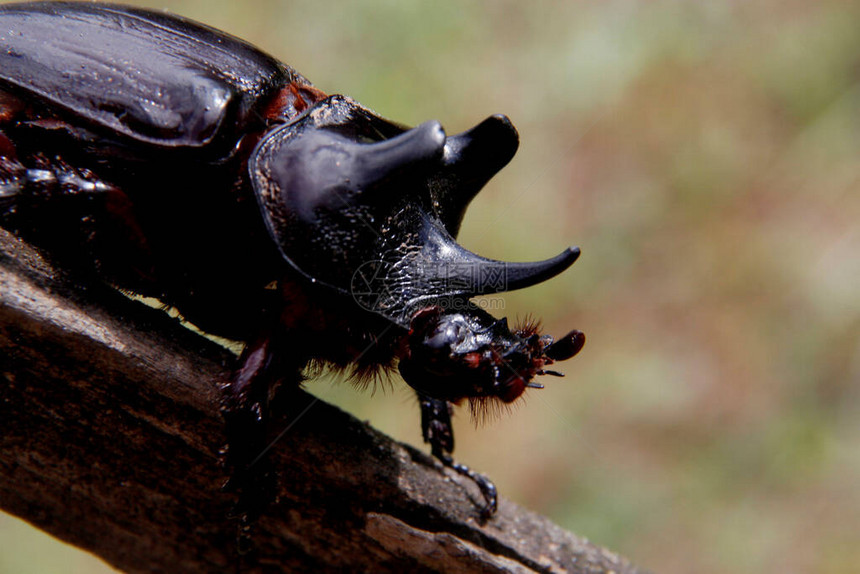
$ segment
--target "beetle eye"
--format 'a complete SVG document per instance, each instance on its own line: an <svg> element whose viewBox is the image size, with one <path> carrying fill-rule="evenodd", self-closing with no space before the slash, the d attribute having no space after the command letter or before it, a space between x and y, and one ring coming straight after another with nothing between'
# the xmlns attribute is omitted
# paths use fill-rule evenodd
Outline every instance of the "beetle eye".
<svg viewBox="0 0 860 574"><path fill-rule="evenodd" d="M467 335L466 331L462 325L458 323L447 322L440 325L432 335L425 340L425 344L430 347L436 349L440 349L446 347L454 347L458 346L464 342Z"/></svg>
<svg viewBox="0 0 860 574"><path fill-rule="evenodd" d="M458 324L453 326L451 336L451 340L457 345L464 343L468 335L467 330L462 326Z"/></svg>

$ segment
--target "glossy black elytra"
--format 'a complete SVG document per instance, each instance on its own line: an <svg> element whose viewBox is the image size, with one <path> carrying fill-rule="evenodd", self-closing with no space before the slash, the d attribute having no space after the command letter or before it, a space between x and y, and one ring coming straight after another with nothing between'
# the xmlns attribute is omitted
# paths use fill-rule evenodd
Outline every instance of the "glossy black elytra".
<svg viewBox="0 0 860 574"><path fill-rule="evenodd" d="M460 135L448 136L437 121L410 129L383 119L346 96L323 94L299 73L241 40L177 16L119 5L57 2L0 5L0 224L37 245L62 265L136 293L161 299L205 331L247 343L232 380L224 386L229 460L248 515L262 509L251 501L268 476L263 464L247 470L260 452L274 383L298 384L309 362L354 369L358 377L396 366L420 398L423 434L437 459L477 483L486 499L485 518L497 510L496 489L488 479L453 461L452 405L468 400L476 411L494 400L509 404L532 386L548 365L574 356L584 344L584 334L575 330L555 342L532 325L512 329L469 301L473 296L531 286L566 270L580 254L576 247L540 263L509 263L480 258L455 242L466 207L483 185L515 155L519 136L507 118L496 114Z"/></svg>

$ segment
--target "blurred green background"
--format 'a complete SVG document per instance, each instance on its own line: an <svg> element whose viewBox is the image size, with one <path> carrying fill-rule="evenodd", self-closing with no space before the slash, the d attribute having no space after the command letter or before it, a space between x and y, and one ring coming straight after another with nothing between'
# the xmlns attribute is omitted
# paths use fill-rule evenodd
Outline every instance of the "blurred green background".
<svg viewBox="0 0 860 574"><path fill-rule="evenodd" d="M385 116L410 124L439 118L451 134L468 128L493 112L507 113L521 132L521 152L472 205L461 235L462 243L483 255L514 260L545 258L574 242L584 253L572 270L547 284L505 296L504 314L513 319L534 313L555 336L579 327L589 336L584 353L562 366L567 378L550 380L509 415L476 429L463 408L457 421L457 459L492 476L504 496L553 518L561 525L660 573L857 572L860 567L860 86L860 2L748 1L435 2L201 1L138 2L193 17L247 39L296 67L326 93L346 93ZM421 447L418 407L400 380L384 391L361 393L344 384L318 382L307 387L397 438ZM0 516L0 572L95 572L100 566L85 555L47 542L16 519Z"/></svg>

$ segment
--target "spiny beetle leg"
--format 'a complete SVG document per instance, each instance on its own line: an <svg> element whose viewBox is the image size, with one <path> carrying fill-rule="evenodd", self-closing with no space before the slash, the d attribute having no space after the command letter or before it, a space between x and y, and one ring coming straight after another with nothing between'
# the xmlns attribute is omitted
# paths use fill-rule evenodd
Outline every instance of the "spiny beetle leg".
<svg viewBox="0 0 860 574"><path fill-rule="evenodd" d="M61 200L68 197L78 197L87 198L119 193L119 189L111 184L98 178L94 173L87 169L75 167L66 163L58 157L51 159L38 154L25 165L14 156L14 152L4 156L0 150L0 197L7 205L16 202L35 205L42 203ZM3 148L2 139L7 139L0 131L0 148Z"/></svg>
<svg viewBox="0 0 860 574"><path fill-rule="evenodd" d="M483 475L474 471L466 466L454 461L450 455L454 448L453 428L451 422L452 404L446 401L419 395L421 409L422 431L424 440L431 445L431 453L446 466L473 481L479 488L484 498L486 504L481 510L481 517L485 520L489 518L496 512L498 505L497 489L490 479Z"/></svg>
<svg viewBox="0 0 860 574"><path fill-rule="evenodd" d="M40 153L19 161L14 149L3 143L5 136L0 132L0 224L48 252L68 270L101 277L140 294L159 294L151 289L155 277L151 251L146 236L136 217L133 203L123 190L86 168L70 165L58 157L48 158Z"/></svg>
<svg viewBox="0 0 860 574"><path fill-rule="evenodd" d="M9 210L14 204L18 196L24 188L25 168L18 162L14 159L4 156L0 150L0 213ZM0 132L0 148L2 148L2 140L6 138Z"/></svg>

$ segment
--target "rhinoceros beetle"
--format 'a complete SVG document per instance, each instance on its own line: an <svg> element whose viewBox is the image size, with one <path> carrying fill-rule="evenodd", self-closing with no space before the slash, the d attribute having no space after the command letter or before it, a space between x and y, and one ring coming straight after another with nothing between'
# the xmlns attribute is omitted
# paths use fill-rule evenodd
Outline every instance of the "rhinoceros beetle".
<svg viewBox="0 0 860 574"><path fill-rule="evenodd" d="M125 291L158 298L205 331L246 343L232 379L224 385L224 414L227 424L228 460L241 493L259 487L253 467L262 450L275 387L301 384L306 366L324 364L351 370L356 380L396 368L420 398L423 436L442 463L477 482L485 498L484 517L496 511L496 489L488 479L453 461L452 406L468 400L476 414L490 403L512 403L543 374L559 374L544 367L577 354L585 336L575 329L555 342L532 323L512 329L469 300L475 296L526 287L554 277L575 262L580 250L570 247L554 258L534 263L509 263L482 258L455 242L466 207L487 181L511 160L518 146L518 134L506 116L494 115L465 132L449 137L437 121L409 128L382 118L345 95L325 95L299 73L238 38L174 15L117 5L60 1L0 5L0 222L82 277L105 281Z"/></svg>

